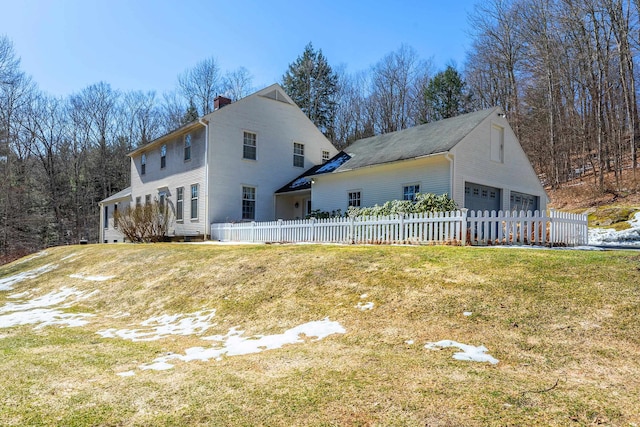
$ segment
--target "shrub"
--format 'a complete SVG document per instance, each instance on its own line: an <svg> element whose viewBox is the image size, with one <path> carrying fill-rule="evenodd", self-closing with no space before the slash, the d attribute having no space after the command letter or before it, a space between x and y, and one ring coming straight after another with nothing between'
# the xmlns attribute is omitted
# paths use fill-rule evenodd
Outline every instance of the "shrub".
<svg viewBox="0 0 640 427"><path fill-rule="evenodd" d="M147 243L164 241L167 234L171 214L166 205L162 205L157 201L152 203L125 209L123 212L118 211L114 213L114 219L115 227L130 241L136 243Z"/></svg>
<svg viewBox="0 0 640 427"><path fill-rule="evenodd" d="M398 200L388 201L381 206L377 205L370 207L349 207L347 211L347 216L351 217L374 216L385 216L397 214L422 213L431 212L449 212L457 209L457 205L447 194L437 195L430 193L419 194L416 194L415 201L405 200Z"/></svg>

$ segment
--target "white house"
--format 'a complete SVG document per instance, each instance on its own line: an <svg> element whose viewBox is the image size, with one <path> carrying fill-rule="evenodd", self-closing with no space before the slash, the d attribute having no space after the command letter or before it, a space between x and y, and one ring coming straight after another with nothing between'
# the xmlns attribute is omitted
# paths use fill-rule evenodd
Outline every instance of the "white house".
<svg viewBox="0 0 640 427"><path fill-rule="evenodd" d="M449 194L459 206L474 210L546 210L547 195L520 144L500 108L492 108L395 132L356 141L324 165L313 168L278 190L278 197L295 194L301 197L309 196L312 209L328 212L340 210L344 213L349 206L371 206L391 200L413 199L416 193Z"/></svg>
<svg viewBox="0 0 640 427"><path fill-rule="evenodd" d="M281 186L310 168L336 155L337 150L295 104L279 85L275 84L235 102L219 96L216 100L214 111L131 152L131 187L100 202L102 212L100 242L123 241L123 236L114 228L113 212L131 205L140 205L157 200L166 204L173 217L168 235L188 238L207 238L211 222L264 221L277 217L292 218L304 216L308 204L303 198L294 196L281 198L276 211L275 193Z"/></svg>

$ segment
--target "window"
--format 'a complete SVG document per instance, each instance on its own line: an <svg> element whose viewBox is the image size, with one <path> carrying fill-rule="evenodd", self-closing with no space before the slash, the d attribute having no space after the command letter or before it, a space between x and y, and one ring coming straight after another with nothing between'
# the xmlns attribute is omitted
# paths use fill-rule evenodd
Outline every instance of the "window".
<svg viewBox="0 0 640 427"><path fill-rule="evenodd" d="M116 204L118 203L114 204L114 211L113 215L114 221L114 227L115 229L118 225L118 204Z"/></svg>
<svg viewBox="0 0 640 427"><path fill-rule="evenodd" d="M198 217L198 186L197 184L193 184L192 186L191 184L191 219L197 219Z"/></svg>
<svg viewBox="0 0 640 427"><path fill-rule="evenodd" d="M146 195L145 196L145 205L149 205L151 202L151 196L152 195L148 194Z"/></svg>
<svg viewBox="0 0 640 427"><path fill-rule="evenodd" d="M136 198L136 207L139 207L141 204L141 197L139 196L137 197Z"/></svg>
<svg viewBox="0 0 640 427"><path fill-rule="evenodd" d="M256 160L256 134L249 132L244 132L243 145L243 158L245 159Z"/></svg>
<svg viewBox="0 0 640 427"><path fill-rule="evenodd" d="M191 147L192 139L191 134L187 134L184 138L184 160L188 162L191 158Z"/></svg>
<svg viewBox="0 0 640 427"><path fill-rule="evenodd" d="M361 192L359 191L355 191L353 192L349 192L348 195L348 206L360 207L361 205Z"/></svg>
<svg viewBox="0 0 640 427"><path fill-rule="evenodd" d="M323 150L322 153L322 162L323 164L329 161L330 155L329 151Z"/></svg>
<svg viewBox="0 0 640 427"><path fill-rule="evenodd" d="M255 203L256 199L255 197L256 189L253 187L248 187L242 186L242 219L247 220L255 220Z"/></svg>
<svg viewBox="0 0 640 427"><path fill-rule="evenodd" d="M159 192L159 209L162 214L166 213L165 212L166 202L166 194L165 192L161 192L160 194Z"/></svg>
<svg viewBox="0 0 640 427"><path fill-rule="evenodd" d="M162 145L161 150L161 165L160 163L161 169L164 169L166 166L166 157L167 149L166 145Z"/></svg>
<svg viewBox="0 0 640 427"><path fill-rule="evenodd" d="M293 165L296 167L304 167L304 145L299 143L294 143L293 158Z"/></svg>
<svg viewBox="0 0 640 427"><path fill-rule="evenodd" d="M146 154L142 154L141 157L141 175L145 175L146 171Z"/></svg>
<svg viewBox="0 0 640 427"><path fill-rule="evenodd" d="M179 187L176 191L176 220L178 221L182 221L184 217L183 218L184 204L184 187Z"/></svg>
<svg viewBox="0 0 640 427"><path fill-rule="evenodd" d="M420 191L420 185L418 184L412 184L414 185L409 185L403 186L403 200L406 200L415 201L416 196Z"/></svg>
<svg viewBox="0 0 640 427"><path fill-rule="evenodd" d="M108 209L108 205L104 207L104 228L107 229L109 228L109 220Z"/></svg>

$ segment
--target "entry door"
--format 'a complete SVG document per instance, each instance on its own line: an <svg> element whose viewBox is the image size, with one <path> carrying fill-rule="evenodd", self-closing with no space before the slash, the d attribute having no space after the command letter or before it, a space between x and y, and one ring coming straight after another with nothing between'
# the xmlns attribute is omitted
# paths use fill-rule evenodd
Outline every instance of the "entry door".
<svg viewBox="0 0 640 427"><path fill-rule="evenodd" d="M465 183L465 208L476 211L493 211L491 210L499 211L501 207L501 192L498 188L481 185L473 183Z"/></svg>

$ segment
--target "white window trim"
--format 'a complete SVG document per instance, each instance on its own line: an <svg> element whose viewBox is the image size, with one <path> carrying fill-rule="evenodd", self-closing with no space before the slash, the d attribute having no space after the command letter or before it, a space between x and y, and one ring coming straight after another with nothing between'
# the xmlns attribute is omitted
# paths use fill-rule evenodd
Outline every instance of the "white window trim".
<svg viewBox="0 0 640 427"><path fill-rule="evenodd" d="M200 188L199 184L192 184L190 187L190 219L193 221L198 221L199 217L199 198ZM193 205L194 200L196 201L195 218L193 215L194 212ZM193 189L194 185L196 188L196 192L197 196L194 198L193 195Z"/></svg>
<svg viewBox="0 0 640 427"><path fill-rule="evenodd" d="M243 130L242 137L242 143L243 141L242 148L242 159L244 160L253 161L257 161L258 153L257 147L258 133L254 131L248 130ZM253 158L245 157L245 147L247 146L245 143L245 134L252 134L254 137L254 141L255 145L253 146L255 149L255 158Z"/></svg>
<svg viewBox="0 0 640 427"><path fill-rule="evenodd" d="M405 192L405 188L407 187L416 186L418 187L418 191L414 193L414 201L415 199L415 194L421 193L422 189L422 184L419 182L414 182L410 183L406 183L402 185L402 189L401 190L402 192L400 200L407 200L405 199L404 198Z"/></svg>
<svg viewBox="0 0 640 427"><path fill-rule="evenodd" d="M347 191L347 208L351 206L358 207L362 207L362 189L353 189ZM353 193L359 193L358 202L359 200L359 205L350 205L351 199L350 195Z"/></svg>

